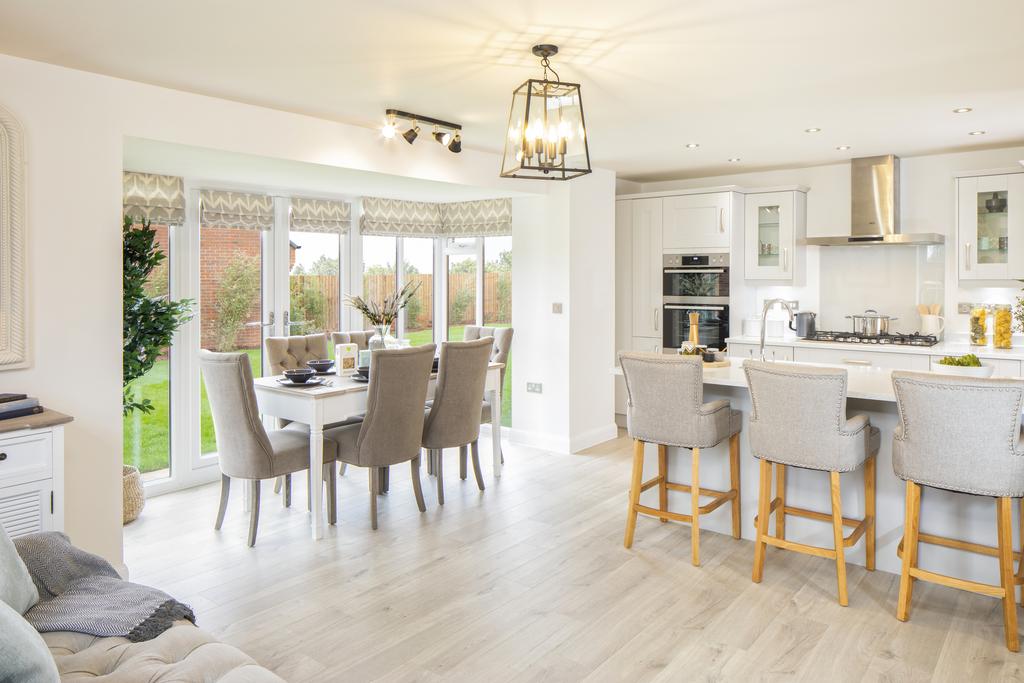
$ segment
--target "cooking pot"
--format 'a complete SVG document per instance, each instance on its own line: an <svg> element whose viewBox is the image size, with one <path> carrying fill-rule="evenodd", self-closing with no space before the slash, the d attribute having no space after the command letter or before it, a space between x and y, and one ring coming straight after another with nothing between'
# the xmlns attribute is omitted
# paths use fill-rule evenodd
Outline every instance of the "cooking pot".
<svg viewBox="0 0 1024 683"><path fill-rule="evenodd" d="M789 328L794 331L799 338L807 338L813 336L816 330L816 313L812 312L801 311L794 314L793 319L789 324Z"/></svg>
<svg viewBox="0 0 1024 683"><path fill-rule="evenodd" d="M880 314L875 309L867 309L861 314L849 315L845 317L853 321L853 331L858 334L869 336L889 335L889 323L898 318Z"/></svg>

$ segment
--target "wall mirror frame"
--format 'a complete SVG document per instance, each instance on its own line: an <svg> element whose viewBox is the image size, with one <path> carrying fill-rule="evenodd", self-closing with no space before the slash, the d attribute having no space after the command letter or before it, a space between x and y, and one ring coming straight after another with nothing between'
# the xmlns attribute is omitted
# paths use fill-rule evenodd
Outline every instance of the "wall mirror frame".
<svg viewBox="0 0 1024 683"><path fill-rule="evenodd" d="M25 254L26 248L24 139L21 125L9 111L0 106L0 371L27 367L30 363L26 298L27 278Z"/></svg>

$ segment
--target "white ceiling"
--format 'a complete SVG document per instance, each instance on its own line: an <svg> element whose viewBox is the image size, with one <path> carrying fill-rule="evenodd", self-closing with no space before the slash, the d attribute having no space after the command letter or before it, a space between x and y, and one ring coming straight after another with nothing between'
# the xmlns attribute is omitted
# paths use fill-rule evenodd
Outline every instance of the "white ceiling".
<svg viewBox="0 0 1024 683"><path fill-rule="evenodd" d="M556 42L563 50L553 61L564 79L582 83L593 163L635 180L689 177L761 168L815 164L886 152L907 156L935 151L1006 145L1024 140L1024 3L1019 0L645 0L629 2L606 0L464 0L459 3L235 0L154 2L132 0L4 0L0 5L0 52L151 83L368 126L380 125L384 108L393 107L464 123L465 147L499 151L512 88L540 72L528 48L538 42ZM961 105L975 108L969 115L950 112ZM988 135L969 137L970 130L987 130Z"/></svg>

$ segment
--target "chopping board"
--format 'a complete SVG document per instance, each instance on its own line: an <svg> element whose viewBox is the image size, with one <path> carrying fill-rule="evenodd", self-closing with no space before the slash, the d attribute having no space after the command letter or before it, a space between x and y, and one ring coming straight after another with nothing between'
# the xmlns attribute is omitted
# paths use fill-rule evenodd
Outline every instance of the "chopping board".
<svg viewBox="0 0 1024 683"><path fill-rule="evenodd" d="M720 361L708 362L703 362L703 367L706 369L727 367L730 366L730 361L727 357L726 359Z"/></svg>

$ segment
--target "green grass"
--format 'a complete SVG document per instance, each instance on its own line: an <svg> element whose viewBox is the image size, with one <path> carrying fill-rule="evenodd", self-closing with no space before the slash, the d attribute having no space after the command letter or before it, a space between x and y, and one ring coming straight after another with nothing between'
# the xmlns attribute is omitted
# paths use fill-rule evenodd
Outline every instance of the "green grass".
<svg viewBox="0 0 1024 683"><path fill-rule="evenodd" d="M169 427L170 423L169 392L170 386L168 361L160 361L145 375L136 381L135 388L141 398L148 398L154 406L154 411L147 413L136 412L123 418L123 435L124 463L137 466L142 473L169 468ZM216 442L212 418L203 385L201 399L201 436L202 454L216 451ZM502 424L508 427L511 423L511 390L512 360L510 356L503 389ZM431 330L407 333L413 345L421 345L432 342ZM244 351L249 355L254 376L260 376L261 353L257 348ZM450 334L453 339L463 339L463 327L453 327Z"/></svg>

